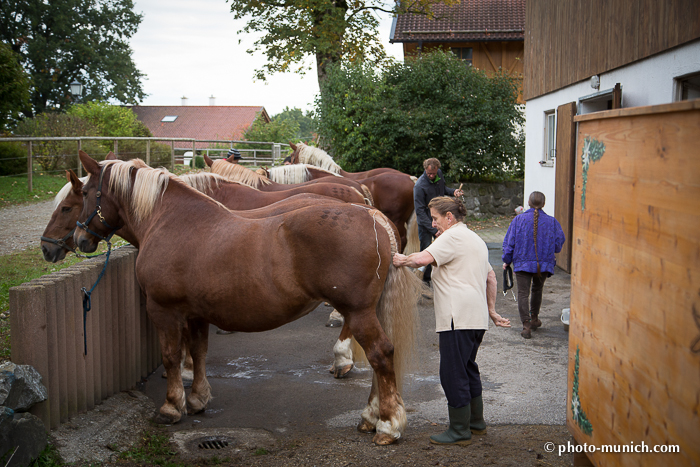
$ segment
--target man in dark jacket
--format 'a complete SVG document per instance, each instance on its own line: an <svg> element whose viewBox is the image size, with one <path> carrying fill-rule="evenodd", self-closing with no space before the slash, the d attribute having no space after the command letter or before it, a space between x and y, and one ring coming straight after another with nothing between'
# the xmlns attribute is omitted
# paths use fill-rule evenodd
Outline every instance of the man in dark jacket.
<svg viewBox="0 0 700 467"><path fill-rule="evenodd" d="M423 163L425 171L418 179L414 187L414 205L417 217L418 231L421 251L428 247L437 234L437 229L432 227L432 220L428 203L435 197L448 195L449 196L460 197L464 194L460 189L455 190L446 186L441 169L440 171L441 164L437 158L428 158ZM423 274L423 280L426 284L430 285L432 266L426 265Z"/></svg>

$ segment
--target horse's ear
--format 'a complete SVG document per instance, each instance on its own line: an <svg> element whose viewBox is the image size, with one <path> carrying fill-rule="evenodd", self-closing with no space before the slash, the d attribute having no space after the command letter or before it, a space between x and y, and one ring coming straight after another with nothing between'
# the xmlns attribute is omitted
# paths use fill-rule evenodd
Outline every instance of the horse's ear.
<svg viewBox="0 0 700 467"><path fill-rule="evenodd" d="M231 156L226 159L227 162L234 164L236 164L235 157L234 155Z"/></svg>
<svg viewBox="0 0 700 467"><path fill-rule="evenodd" d="M86 170L90 174L98 176L100 172L99 164L86 153L80 149L79 153L79 157L83 166Z"/></svg>
<svg viewBox="0 0 700 467"><path fill-rule="evenodd" d="M72 170L68 170L67 172L66 170L67 176L67 177L72 186L72 190L75 192L80 193L82 189L83 185L82 181L79 178Z"/></svg>
<svg viewBox="0 0 700 467"><path fill-rule="evenodd" d="M294 145L290 140L289 145L292 149L292 150L296 151L298 146Z"/></svg>
<svg viewBox="0 0 700 467"><path fill-rule="evenodd" d="M117 158L115 154L111 151L110 151L105 158L105 160L117 160Z"/></svg>
<svg viewBox="0 0 700 467"><path fill-rule="evenodd" d="M210 158L209 158L207 154L203 154L204 160L208 167L211 167L213 164L213 160Z"/></svg>

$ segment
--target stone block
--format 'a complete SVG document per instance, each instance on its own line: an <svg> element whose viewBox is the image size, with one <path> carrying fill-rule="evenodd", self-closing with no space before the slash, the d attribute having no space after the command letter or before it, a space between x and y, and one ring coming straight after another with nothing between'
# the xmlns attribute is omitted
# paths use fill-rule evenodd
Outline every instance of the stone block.
<svg viewBox="0 0 700 467"><path fill-rule="evenodd" d="M10 361L0 365L0 405L7 407L16 412L26 412L35 404L45 401L48 397L48 393L45 386L41 383L42 377L32 366L26 365L16 365Z"/></svg>
<svg viewBox="0 0 700 467"><path fill-rule="evenodd" d="M0 465L7 467L22 467L31 465L33 462L46 447L48 442L46 430L40 418L28 413L15 413L9 408L0 406Z"/></svg>

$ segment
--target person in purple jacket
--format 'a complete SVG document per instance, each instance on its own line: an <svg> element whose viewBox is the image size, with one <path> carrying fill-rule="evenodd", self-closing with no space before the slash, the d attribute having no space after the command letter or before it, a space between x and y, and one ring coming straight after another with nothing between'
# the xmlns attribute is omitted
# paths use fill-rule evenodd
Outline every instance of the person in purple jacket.
<svg viewBox="0 0 700 467"><path fill-rule="evenodd" d="M503 242L503 253L502 258L504 271L512 262L517 281L518 295L518 308L523 327L521 336L526 339L531 338L531 331L542 326L542 321L538 318L542 301L542 293L546 279L554 273L554 267L556 263L555 254L561 251L565 238L563 231L559 223L555 218L548 215L542 210L545 204L545 197L543 193L536 191L531 193L528 202L530 209L515 217L509 227Z"/></svg>

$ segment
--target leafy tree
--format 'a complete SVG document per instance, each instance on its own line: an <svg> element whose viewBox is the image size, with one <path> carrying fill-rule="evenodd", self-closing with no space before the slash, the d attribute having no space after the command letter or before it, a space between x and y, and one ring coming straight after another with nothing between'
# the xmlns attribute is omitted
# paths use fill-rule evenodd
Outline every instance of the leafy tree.
<svg viewBox="0 0 700 467"><path fill-rule="evenodd" d="M277 119L272 119L269 123L264 121L259 114L249 129L244 134L243 139L247 141L285 143L292 142L299 131L299 125L295 120L287 118ZM260 145L237 143L236 148L253 149L259 149Z"/></svg>
<svg viewBox="0 0 700 467"><path fill-rule="evenodd" d="M289 120L296 122L299 128L293 140L299 140L308 141L312 139L316 130L317 123L313 111L308 111L304 114L301 109L285 107L285 109L280 113L272 117L272 121Z"/></svg>
<svg viewBox="0 0 700 467"><path fill-rule="evenodd" d="M20 118L22 110L28 107L30 94L29 93L30 79L23 69L19 62L19 58L8 45L0 42L0 133L5 131Z"/></svg>
<svg viewBox="0 0 700 467"><path fill-rule="evenodd" d="M84 104L74 105L68 109L67 114L79 117L93 125L100 136L121 136L148 137L153 135L149 129L142 123L131 109L126 107L112 105L103 101L94 101Z"/></svg>
<svg viewBox="0 0 700 467"><path fill-rule="evenodd" d="M247 24L239 33L265 33L254 44L254 48L247 51L252 54L261 50L267 57L268 62L260 69L256 70L256 78L263 80L272 73L292 71L302 73L313 68L305 62L310 56L316 58L316 69L319 83L325 80L328 66L341 61L381 61L385 55L383 46L379 40L377 13L395 14L406 13L423 14L433 18L433 5L438 4L454 5L460 0L416 0L397 2L390 6L384 0L358 0L351 2L344 0L231 0L231 9L236 20L246 18Z"/></svg>
<svg viewBox="0 0 700 467"><path fill-rule="evenodd" d="M23 136L44 137L95 136L99 136L95 127L88 122L79 117L55 112L45 112L33 118L26 119L18 124L16 133ZM68 167L77 167L77 143L70 141L47 141L43 142L34 142L32 146L32 156L37 158L37 162L44 171L55 172ZM94 154L100 152L98 143L90 142L82 147L84 151Z"/></svg>
<svg viewBox="0 0 700 467"><path fill-rule="evenodd" d="M517 82L504 73L490 78L449 53L437 51L402 63L394 62L379 70L371 64L359 63L332 67L316 103L322 144L328 147L338 163L351 171L367 170L378 167L392 167L418 176L423 170L422 161L429 157L438 157L442 163L445 175L452 180L501 179L523 176L524 137L520 129L524 121L522 112L516 104Z"/></svg>
<svg viewBox="0 0 700 467"><path fill-rule="evenodd" d="M31 75L33 84L31 103L23 112L27 115L32 116L51 109L62 108L71 102L70 84L74 79L84 84L84 98L88 100L111 99L124 103L138 103L145 97L141 82L143 75L136 67L131 57L132 52L127 41L136 32L143 16L133 12L133 0L88 1L78 0L11 0L0 2L0 40L10 45L13 51L20 55L23 67Z"/></svg>

